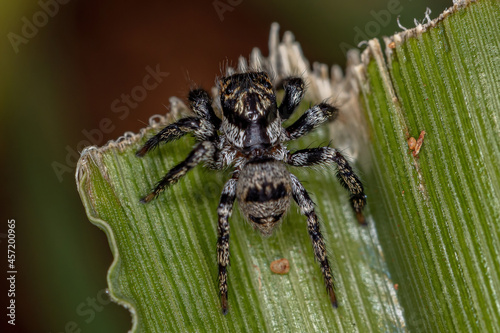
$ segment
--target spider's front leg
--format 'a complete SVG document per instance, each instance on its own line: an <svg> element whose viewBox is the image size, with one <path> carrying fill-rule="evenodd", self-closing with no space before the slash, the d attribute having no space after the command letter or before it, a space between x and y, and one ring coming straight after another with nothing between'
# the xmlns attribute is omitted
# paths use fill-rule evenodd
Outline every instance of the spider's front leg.
<svg viewBox="0 0 500 333"><path fill-rule="evenodd" d="M349 190L351 204L355 212L359 223L365 224L365 220L362 211L366 203L366 196L364 193L363 185L343 155L335 149L328 147L320 147L300 150L288 156L287 162L289 165L302 167L303 166L322 165L320 164L327 165L336 164L338 171L337 176L342 186Z"/></svg>
<svg viewBox="0 0 500 333"><path fill-rule="evenodd" d="M141 157L158 146L162 142L169 142L178 139L188 133L192 132L198 141L204 141L213 138L216 134L220 126L221 120L215 114L211 105L212 101L207 92L201 89L191 90L188 97L191 108L198 117L187 117L167 126L154 136L149 139L136 153L136 156Z"/></svg>
<svg viewBox="0 0 500 333"><path fill-rule="evenodd" d="M294 140L302 136L307 134L320 125L330 119L335 119L338 114L338 109L330 104L324 103L320 103L305 111L303 115L296 121L285 129L285 140Z"/></svg>
<svg viewBox="0 0 500 333"><path fill-rule="evenodd" d="M292 194L294 199L298 205L302 214L307 217L307 222L308 230L313 246L315 257L319 261L327 291L328 291L331 303L335 307L337 307L336 295L335 295L333 278L327 255L323 237L320 230L320 225L316 214L314 210L314 203L305 189L298 179L292 174L290 174L292 182Z"/></svg>
<svg viewBox="0 0 500 333"><path fill-rule="evenodd" d="M190 170L202 161L211 161L216 152L214 144L208 141L203 141L195 146L186 159L171 169L158 183L150 193L141 199L141 203L148 203L157 196L167 187L175 183Z"/></svg>
<svg viewBox="0 0 500 333"><path fill-rule="evenodd" d="M218 230L217 253L219 287L219 291L221 300L221 306L223 314L226 314L228 310L228 302L227 271L227 267L229 264L229 233L230 229L229 222L229 218L232 212L232 208L235 200L236 194L237 173L235 173L231 179L226 182L222 192L218 209Z"/></svg>

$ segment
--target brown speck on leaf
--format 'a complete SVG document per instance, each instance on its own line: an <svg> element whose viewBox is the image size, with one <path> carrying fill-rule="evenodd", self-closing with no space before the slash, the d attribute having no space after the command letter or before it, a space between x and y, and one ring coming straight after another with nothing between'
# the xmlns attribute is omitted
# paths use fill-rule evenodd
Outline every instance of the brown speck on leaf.
<svg viewBox="0 0 500 333"><path fill-rule="evenodd" d="M408 145L410 150L414 150L416 145L416 139L414 137L410 137L407 142L408 142Z"/></svg>
<svg viewBox="0 0 500 333"><path fill-rule="evenodd" d="M416 157L418 154L420 150L423 143L424 137L426 133L425 131L422 131L419 136L420 137L416 140L416 144L415 148L413 152L413 156Z"/></svg>
<svg viewBox="0 0 500 333"><path fill-rule="evenodd" d="M424 137L426 133L425 131L421 131L420 135L419 135L418 139L413 138L415 137L410 137L407 142L408 142L409 149L413 151L412 153L415 158L419 153L420 150L423 143Z"/></svg>
<svg viewBox="0 0 500 333"><path fill-rule="evenodd" d="M396 47L396 46L395 42L392 42L388 44L388 47L391 49L395 49Z"/></svg>
<svg viewBox="0 0 500 333"><path fill-rule="evenodd" d="M270 267L272 272L278 274L286 274L288 273L290 269L290 265L288 260L285 258L281 258L283 259L274 260L276 261L271 262Z"/></svg>
<svg viewBox="0 0 500 333"><path fill-rule="evenodd" d="M394 285L394 289L397 290L398 290L399 286L397 283L395 284Z"/></svg>

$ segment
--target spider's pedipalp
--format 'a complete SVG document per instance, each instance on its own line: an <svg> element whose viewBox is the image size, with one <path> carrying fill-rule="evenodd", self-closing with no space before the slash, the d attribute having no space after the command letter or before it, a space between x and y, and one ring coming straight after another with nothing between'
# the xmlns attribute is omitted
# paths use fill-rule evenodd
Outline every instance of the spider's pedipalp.
<svg viewBox="0 0 500 333"><path fill-rule="evenodd" d="M314 203L305 189L298 179L292 174L290 174L292 185L292 194L294 199L298 205L302 214L307 217L307 221L308 231L311 238L315 256L319 263L322 271L326 288L329 295L332 306L337 307L337 302L334 287L334 283L325 246L323 237L321 233L318 218L314 210Z"/></svg>
<svg viewBox="0 0 500 333"><path fill-rule="evenodd" d="M301 167L305 166L320 165L328 165L335 164L337 167L337 176L342 186L349 190L351 204L356 214L358 221L363 225L365 221L362 211L366 203L366 197L364 193L363 185L343 155L334 148L326 147L320 147L318 148L313 148L300 150L290 155L287 161L289 165Z"/></svg>
<svg viewBox="0 0 500 333"><path fill-rule="evenodd" d="M321 103L309 109L296 121L285 129L286 133L286 140L294 140L310 132L331 118L335 118L338 114L338 109L330 104L325 103Z"/></svg>
<svg viewBox="0 0 500 333"><path fill-rule="evenodd" d="M285 92L283 99L279 107L279 112L282 122L286 120L291 116L302 100L305 92L305 86L304 82L301 78L297 77L291 77L286 79L283 85Z"/></svg>
<svg viewBox="0 0 500 333"><path fill-rule="evenodd" d="M229 264L229 233L230 229L229 222L229 218L231 215L233 206L236 196L237 173L235 173L231 179L226 182L222 192L218 209L218 230L217 253L217 259L219 271L218 277L219 279L219 291L221 299L221 306L223 314L227 313L228 306L227 297L228 292L227 281L227 267Z"/></svg>
<svg viewBox="0 0 500 333"><path fill-rule="evenodd" d="M188 156L185 160L174 167L161 179L153 190L146 196L141 199L141 203L148 203L153 199L167 187L175 183L182 177L190 170L202 161L209 160L214 156L216 149L212 143L208 141L204 141L196 145Z"/></svg>
<svg viewBox="0 0 500 333"><path fill-rule="evenodd" d="M194 89L189 92L188 99L190 105L195 114L199 117L206 120L214 126L214 130L218 130L220 126L221 121L216 115L212 107L212 100L208 93L202 89Z"/></svg>

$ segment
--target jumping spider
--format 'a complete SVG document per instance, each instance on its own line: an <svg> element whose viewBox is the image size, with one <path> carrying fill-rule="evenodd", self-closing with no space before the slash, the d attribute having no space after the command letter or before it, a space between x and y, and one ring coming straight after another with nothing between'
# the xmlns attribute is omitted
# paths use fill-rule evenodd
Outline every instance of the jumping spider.
<svg viewBox="0 0 500 333"><path fill-rule="evenodd" d="M360 223L364 223L362 210L366 202L362 184L340 152L330 147L309 148L290 153L285 144L308 133L329 119L337 116L338 110L330 104L322 103L309 108L297 121L285 128L281 124L289 118L301 101L305 92L305 82L299 77L288 77L283 84L285 95L278 108L271 80L267 73L250 71L220 78L218 85L222 110L222 121L214 112L210 96L204 89L191 90L188 97L190 105L196 116L184 118L166 127L146 142L136 155L141 157L161 143L178 139L186 133L192 133L198 142L185 160L171 169L148 195L140 200L144 203L148 203L167 187L175 183L191 169L201 162L210 168L218 170L233 166L232 178L227 181L223 189L218 208L218 230L217 255L220 298L223 314L227 313L228 306L227 267L229 263L229 220L234 202L238 201L242 213L255 228L268 237L280 223L289 206L291 196L300 208L301 213L307 217L307 225L316 258L320 264L332 306L337 306L333 279L318 218L314 210L314 203L299 180L287 170L286 164L300 167L316 165L337 165L339 182L350 192L350 201Z"/></svg>

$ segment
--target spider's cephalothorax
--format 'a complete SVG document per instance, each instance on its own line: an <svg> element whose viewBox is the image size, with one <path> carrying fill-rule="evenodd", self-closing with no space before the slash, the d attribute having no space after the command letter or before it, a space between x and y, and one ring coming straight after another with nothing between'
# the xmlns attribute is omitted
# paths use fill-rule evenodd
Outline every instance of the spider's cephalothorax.
<svg viewBox="0 0 500 333"><path fill-rule="evenodd" d="M217 259L219 270L219 289L223 313L227 313L227 267L229 263L229 220L234 202L238 201L242 213L252 225L264 235L270 235L281 221L289 206L291 196L307 219L307 228L313 244L314 253L320 265L332 305L337 306L332 274L313 201L299 180L287 170L286 166L337 165L339 182L350 192L350 200L359 222L364 223L362 210L366 202L362 184L340 152L330 147L309 148L290 153L286 148L285 143L303 136L321 124L337 115L337 109L330 104L322 103L312 107L290 126L282 127L283 121L287 120L302 100L305 88L303 80L297 77L290 77L283 82L285 95L278 108L271 80L266 72L251 72L230 75L219 80L219 94L222 111L222 120L217 117L212 107L212 101L207 92L201 89L192 90L189 94L189 102L196 116L184 118L166 127L153 137L136 153L141 157L160 143L177 139L188 132L193 133L198 142L186 159L168 172L150 193L140 200L145 203L153 199L168 186L175 183L191 169L201 162L212 169L223 169L230 166L234 168L232 176L224 186L218 208L218 226Z"/></svg>
<svg viewBox="0 0 500 333"><path fill-rule="evenodd" d="M250 152L257 149L266 149L275 145L279 138L281 124L277 108L275 95L269 78L267 74L260 72L251 72L243 74L237 74L224 78L220 82L220 99L223 115L222 130L226 135L228 143L246 153Z"/></svg>

